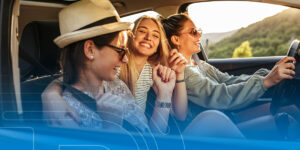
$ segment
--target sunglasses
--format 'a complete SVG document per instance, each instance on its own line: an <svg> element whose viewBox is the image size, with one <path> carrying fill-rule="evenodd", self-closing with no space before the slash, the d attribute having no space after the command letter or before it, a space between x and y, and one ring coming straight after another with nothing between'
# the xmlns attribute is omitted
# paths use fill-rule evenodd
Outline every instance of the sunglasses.
<svg viewBox="0 0 300 150"><path fill-rule="evenodd" d="M107 46L114 49L118 54L119 52L120 57L121 55L121 60L123 60L125 56L128 52L128 48L122 48L107 44L104 46Z"/></svg>
<svg viewBox="0 0 300 150"><path fill-rule="evenodd" d="M180 33L183 34L189 34L195 37L199 34L201 38L202 34L202 29L200 28L197 29L193 28L190 32L184 33Z"/></svg>

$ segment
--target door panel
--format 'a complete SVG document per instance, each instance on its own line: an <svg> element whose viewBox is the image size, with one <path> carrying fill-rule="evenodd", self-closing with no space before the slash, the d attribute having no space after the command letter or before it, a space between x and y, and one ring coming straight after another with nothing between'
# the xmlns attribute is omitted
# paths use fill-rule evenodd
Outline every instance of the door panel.
<svg viewBox="0 0 300 150"><path fill-rule="evenodd" d="M266 68L270 70L276 63L277 62L285 56L277 56L275 57L259 57L243 58L239 58L219 59L210 59L209 58L208 63L214 66L223 72L226 72L233 75L248 74L252 74L256 71L261 68Z"/></svg>

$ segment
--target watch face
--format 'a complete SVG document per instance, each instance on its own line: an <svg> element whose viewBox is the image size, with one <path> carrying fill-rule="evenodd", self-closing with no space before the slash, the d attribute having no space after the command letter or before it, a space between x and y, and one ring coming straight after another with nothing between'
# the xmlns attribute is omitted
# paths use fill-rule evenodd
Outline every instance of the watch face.
<svg viewBox="0 0 300 150"><path fill-rule="evenodd" d="M156 106L162 108L170 108L171 106L171 102L156 102Z"/></svg>

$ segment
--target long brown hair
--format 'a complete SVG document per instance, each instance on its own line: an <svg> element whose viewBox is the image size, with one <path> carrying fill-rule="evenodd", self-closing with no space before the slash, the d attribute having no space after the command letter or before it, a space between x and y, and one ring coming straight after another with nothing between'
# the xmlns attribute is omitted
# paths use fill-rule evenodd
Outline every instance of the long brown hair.
<svg viewBox="0 0 300 150"><path fill-rule="evenodd" d="M136 34L138 26L139 26L141 22L145 19L150 19L156 23L158 25L160 33L160 42L156 54L155 52L152 56L148 57L148 61L152 66L159 62L159 63L163 65L168 66L169 47L168 41L166 37L164 29L159 20L153 17L147 16L142 16L134 22L134 27L132 31L132 34L129 34L128 46L130 53L128 57L129 59L127 64L122 65L120 75L120 79L125 82L131 91L134 96L135 96L135 85L138 79L138 74L139 76L138 70L135 63L135 57L134 52L137 51L133 44L135 39L134 36Z"/></svg>

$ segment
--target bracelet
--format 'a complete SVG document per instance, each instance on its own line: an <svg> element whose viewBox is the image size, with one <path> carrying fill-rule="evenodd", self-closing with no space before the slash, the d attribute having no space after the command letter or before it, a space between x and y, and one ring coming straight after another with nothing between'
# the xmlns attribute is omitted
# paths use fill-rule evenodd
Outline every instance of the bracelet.
<svg viewBox="0 0 300 150"><path fill-rule="evenodd" d="M185 79L181 79L183 80L176 80L176 84L177 83L185 82Z"/></svg>
<svg viewBox="0 0 300 150"><path fill-rule="evenodd" d="M156 101L155 104L156 107L163 108L170 108L172 104L171 102L160 102Z"/></svg>

